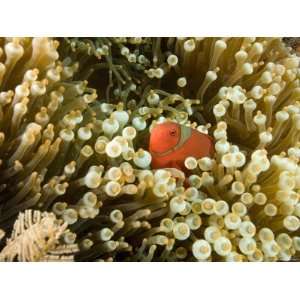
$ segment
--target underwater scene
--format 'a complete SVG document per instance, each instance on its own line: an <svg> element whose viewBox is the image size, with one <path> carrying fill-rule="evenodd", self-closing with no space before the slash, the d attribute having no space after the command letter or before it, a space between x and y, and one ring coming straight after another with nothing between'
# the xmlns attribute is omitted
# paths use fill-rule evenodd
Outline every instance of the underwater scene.
<svg viewBox="0 0 300 300"><path fill-rule="evenodd" d="M257 37L153 37L31 38L1 37L0 42L0 261L34 261L163 262L261 262L300 261L300 38Z"/></svg>

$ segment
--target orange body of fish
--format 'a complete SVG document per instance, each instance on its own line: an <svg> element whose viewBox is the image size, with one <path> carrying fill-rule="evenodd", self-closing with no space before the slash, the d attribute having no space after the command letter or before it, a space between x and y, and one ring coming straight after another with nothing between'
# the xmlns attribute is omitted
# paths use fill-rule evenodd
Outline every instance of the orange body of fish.
<svg viewBox="0 0 300 300"><path fill-rule="evenodd" d="M152 129L150 137L149 150L152 156L152 168L156 169L161 168L176 168L185 171L184 161L187 157L192 156L198 159L206 156L211 157L214 152L214 146L213 139L208 135L202 133L195 129L172 122L165 122L157 125Z"/></svg>

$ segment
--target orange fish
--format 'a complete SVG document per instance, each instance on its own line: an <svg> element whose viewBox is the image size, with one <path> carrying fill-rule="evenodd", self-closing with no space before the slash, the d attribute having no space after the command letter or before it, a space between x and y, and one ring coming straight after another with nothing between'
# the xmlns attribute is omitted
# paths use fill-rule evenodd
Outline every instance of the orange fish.
<svg viewBox="0 0 300 300"><path fill-rule="evenodd" d="M214 152L214 146L213 139L209 136L189 127L184 126L173 122L166 122L161 124L156 125L152 130L150 137L149 150L152 156L152 166L154 169L163 168L176 168L182 171L186 170L184 162L187 157L192 156L198 159L207 156L211 157Z"/></svg>

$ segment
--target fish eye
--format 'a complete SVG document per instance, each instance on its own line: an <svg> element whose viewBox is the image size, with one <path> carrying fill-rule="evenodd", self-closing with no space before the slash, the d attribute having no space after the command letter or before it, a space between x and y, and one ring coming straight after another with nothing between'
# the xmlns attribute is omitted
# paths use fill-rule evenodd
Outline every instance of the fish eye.
<svg viewBox="0 0 300 300"><path fill-rule="evenodd" d="M176 134L176 129L172 129L170 132L171 137L172 136L175 136Z"/></svg>

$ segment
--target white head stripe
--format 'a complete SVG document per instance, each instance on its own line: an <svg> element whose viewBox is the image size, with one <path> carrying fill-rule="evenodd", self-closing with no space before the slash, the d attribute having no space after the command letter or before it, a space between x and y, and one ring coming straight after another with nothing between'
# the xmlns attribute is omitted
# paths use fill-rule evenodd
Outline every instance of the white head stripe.
<svg viewBox="0 0 300 300"><path fill-rule="evenodd" d="M155 155L161 157L161 156L165 156L173 152L174 151L178 150L190 137L192 133L192 129L191 128L186 126L180 125L179 130L180 128L180 137L178 143L172 148L166 151L162 152L155 152Z"/></svg>

